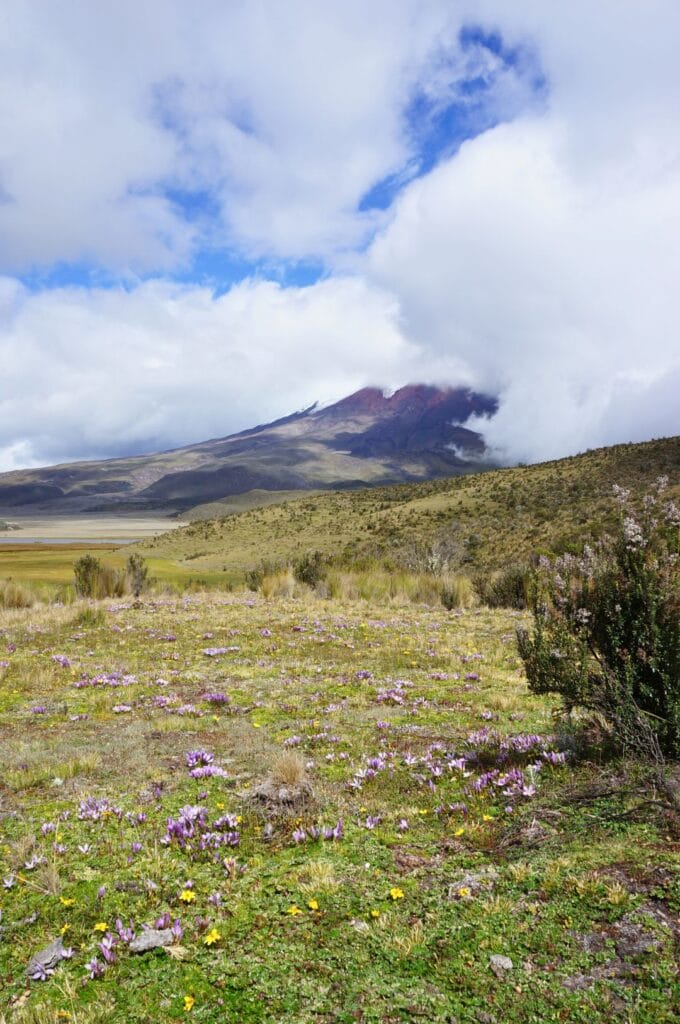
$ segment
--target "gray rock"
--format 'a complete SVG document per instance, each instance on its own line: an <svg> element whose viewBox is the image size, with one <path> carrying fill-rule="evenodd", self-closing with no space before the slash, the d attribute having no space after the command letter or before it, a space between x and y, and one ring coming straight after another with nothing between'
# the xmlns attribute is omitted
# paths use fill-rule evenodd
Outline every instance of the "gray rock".
<svg viewBox="0 0 680 1024"><path fill-rule="evenodd" d="M514 966L512 960L507 956L496 954L492 954L489 959L489 965L494 974L499 978L504 976L507 972L512 971Z"/></svg>
<svg viewBox="0 0 680 1024"><path fill-rule="evenodd" d="M60 963L63 958L64 948L61 936L40 951L32 955L25 973L27 977L31 977L37 973L44 971L52 970Z"/></svg>
<svg viewBox="0 0 680 1024"><path fill-rule="evenodd" d="M628 915L614 926L616 952L621 959L636 958L655 950L661 945L661 939L653 933L644 929Z"/></svg>
<svg viewBox="0 0 680 1024"><path fill-rule="evenodd" d="M129 946L130 953L143 953L158 948L166 947L171 945L173 941L173 934L171 929L150 929L143 932L132 940Z"/></svg>

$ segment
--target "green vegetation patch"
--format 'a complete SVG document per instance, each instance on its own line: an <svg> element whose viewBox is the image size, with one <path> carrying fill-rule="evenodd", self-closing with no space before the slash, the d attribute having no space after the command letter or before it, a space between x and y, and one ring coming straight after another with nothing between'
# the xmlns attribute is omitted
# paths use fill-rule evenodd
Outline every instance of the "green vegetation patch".
<svg viewBox="0 0 680 1024"><path fill-rule="evenodd" d="M675 1021L679 849L673 823L659 808L640 809L645 769L576 763L555 730L553 699L529 695L513 637L524 613L291 600L213 593L0 612L0 739L3 755L0 801L1 1012L7 1021L363 1021L521 1022L633 1020L642 1024ZM133 952L147 925L168 943L144 953ZM30 959L61 938L65 953L45 962Z"/></svg>

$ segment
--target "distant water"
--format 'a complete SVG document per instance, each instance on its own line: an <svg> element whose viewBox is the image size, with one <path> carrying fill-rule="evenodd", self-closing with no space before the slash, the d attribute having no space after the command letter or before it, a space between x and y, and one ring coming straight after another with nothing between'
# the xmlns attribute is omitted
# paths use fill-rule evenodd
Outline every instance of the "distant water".
<svg viewBox="0 0 680 1024"><path fill-rule="evenodd" d="M94 545L100 544L121 545L134 543L143 537L122 539L118 538L75 538L27 537L23 536L19 533L12 531L8 535L0 537L0 544L48 544L52 545L65 544L71 544Z"/></svg>

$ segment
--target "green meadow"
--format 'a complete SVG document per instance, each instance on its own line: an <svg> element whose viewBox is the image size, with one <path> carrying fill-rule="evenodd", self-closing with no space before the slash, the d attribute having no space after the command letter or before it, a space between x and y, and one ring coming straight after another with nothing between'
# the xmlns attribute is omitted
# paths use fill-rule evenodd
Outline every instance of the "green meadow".
<svg viewBox="0 0 680 1024"><path fill-rule="evenodd" d="M677 959L680 936L680 829L676 808L660 789L653 765L612 756L597 720L585 731L550 698L530 694L514 636L531 615L522 609L484 607L475 573L492 574L540 549L568 550L576 529L597 537L611 520L610 478L630 484L636 501L652 475L676 465L678 442L658 442L552 464L404 488L309 496L186 527L139 545L3 545L4 601L0 620L0 1023L11 1024L177 1021L316 1024L623 1022L627 1024L671 1024L680 1006ZM143 595L83 601L73 593L73 562L88 553L119 570L132 550L144 552L154 583ZM310 549L337 556L322 580L311 586L296 580L286 562ZM445 573L408 558L436 555L454 508L461 531L479 541L449 549ZM275 566L254 592L243 587L244 573L266 559ZM34 605L20 607L23 586Z"/></svg>
<svg viewBox="0 0 680 1024"><path fill-rule="evenodd" d="M320 601L314 598L266 601L258 595L214 593L188 596L0 612L1 866L2 1004L6 1021L447 1021L604 1021L669 1022L675 1019L679 835L663 807L647 806L649 782L643 768L572 759L570 743L549 702L529 695L513 642L520 613ZM42 978L26 979L30 957L61 938L68 954ZM143 954L131 952L131 937L154 925L172 932L170 945ZM259 783L273 779L288 787L291 803L255 797Z"/></svg>

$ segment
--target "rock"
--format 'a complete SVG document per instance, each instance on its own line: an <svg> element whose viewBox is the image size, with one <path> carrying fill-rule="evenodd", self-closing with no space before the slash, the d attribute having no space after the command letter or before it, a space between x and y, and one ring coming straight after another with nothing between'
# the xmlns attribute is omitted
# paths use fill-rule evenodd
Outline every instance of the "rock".
<svg viewBox="0 0 680 1024"><path fill-rule="evenodd" d="M25 973L27 977L31 977L53 969L60 963L63 958L64 950L63 942L61 936L40 951L32 955Z"/></svg>
<svg viewBox="0 0 680 1024"><path fill-rule="evenodd" d="M570 991L581 991L590 987L594 980L590 975L579 974L564 978L562 982L563 987Z"/></svg>
<svg viewBox="0 0 680 1024"><path fill-rule="evenodd" d="M660 938L652 932L647 931L632 919L631 915L627 915L613 927L615 946L617 954L621 959L636 958L641 956L658 948L661 944Z"/></svg>
<svg viewBox="0 0 680 1024"><path fill-rule="evenodd" d="M498 872L493 866L482 869L474 873L465 873L456 881L449 885L448 894L448 899L453 899L458 894L461 889L470 891L470 893L478 893L482 890L489 891L493 889L498 878Z"/></svg>
<svg viewBox="0 0 680 1024"><path fill-rule="evenodd" d="M574 938L583 950L588 953L596 953L602 951L606 945L606 936L600 933L593 932L591 933L581 933L574 931L568 933L570 937Z"/></svg>
<svg viewBox="0 0 680 1024"><path fill-rule="evenodd" d="M166 947L171 945L173 941L173 934L171 929L148 929L137 936L132 940L129 946L130 952L137 953L144 953L154 949Z"/></svg>
<svg viewBox="0 0 680 1024"><path fill-rule="evenodd" d="M507 956L496 954L492 954L489 959L489 964L490 968L495 975L500 978L504 976L507 972L512 971L514 966L512 960Z"/></svg>
<svg viewBox="0 0 680 1024"><path fill-rule="evenodd" d="M258 805L270 814L287 813L297 810L312 802L314 798L311 782L305 777L295 783L285 784L270 778L257 786L240 794L241 798L250 803Z"/></svg>

